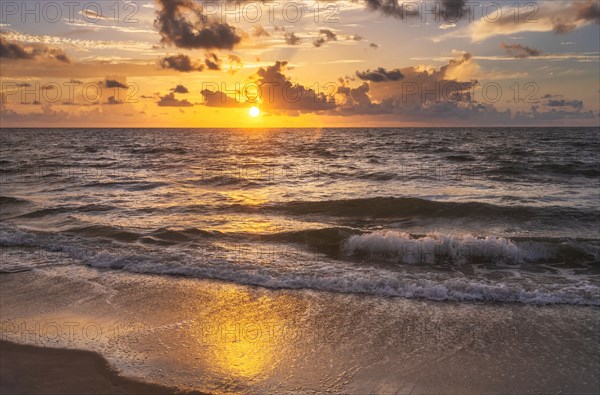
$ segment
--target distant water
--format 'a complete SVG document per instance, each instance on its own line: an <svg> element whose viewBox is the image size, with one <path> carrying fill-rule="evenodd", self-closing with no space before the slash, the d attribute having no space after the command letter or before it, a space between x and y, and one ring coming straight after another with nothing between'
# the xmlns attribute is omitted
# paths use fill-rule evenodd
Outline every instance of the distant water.
<svg viewBox="0 0 600 395"><path fill-rule="evenodd" d="M596 128L489 129L310 129L302 130L54 129L0 130L0 242L2 256L0 271L7 272L75 265L130 272L209 278L273 288L304 288L337 292L447 300L600 305L600 131Z"/></svg>

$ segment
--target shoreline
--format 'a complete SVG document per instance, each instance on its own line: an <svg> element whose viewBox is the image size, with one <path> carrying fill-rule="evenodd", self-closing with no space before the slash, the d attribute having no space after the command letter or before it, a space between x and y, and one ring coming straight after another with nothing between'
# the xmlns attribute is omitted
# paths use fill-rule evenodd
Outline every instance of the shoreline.
<svg viewBox="0 0 600 395"><path fill-rule="evenodd" d="M13 343L5 340L0 340L0 393L9 395L28 394L44 395L48 394L75 395L83 393L90 394L101 394L120 395L137 394L160 395L174 394L179 395L203 395L197 391L188 391L140 381L122 376L110 366L107 360L98 353L90 351L43 347Z"/></svg>
<svg viewBox="0 0 600 395"><path fill-rule="evenodd" d="M97 394L238 393L419 393L442 394L550 393L571 392L595 394L600 386L597 367L600 362L597 327L599 308L592 306L542 306L511 303L460 303L328 293L306 290L273 290L216 281L169 277L68 266L0 276L1 338L15 343L0 342L2 394L93 393ZM31 384L50 388L60 384L73 386L44 392L22 387ZM90 390L77 383L83 379L95 383ZM7 353L10 349L29 350L31 354ZM4 379L13 375L21 379Z"/></svg>

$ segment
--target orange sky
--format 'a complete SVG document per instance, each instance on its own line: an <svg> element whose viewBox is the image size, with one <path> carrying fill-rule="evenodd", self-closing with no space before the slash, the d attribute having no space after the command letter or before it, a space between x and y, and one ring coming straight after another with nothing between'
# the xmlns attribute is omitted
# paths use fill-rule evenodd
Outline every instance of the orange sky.
<svg viewBox="0 0 600 395"><path fill-rule="evenodd" d="M318 10L310 2L256 3L245 1L226 7L221 3L204 4L198 0L102 2L99 8L90 5L77 8L58 1L58 8L46 7L46 3L18 2L3 10L0 23L1 116L1 127L121 127L314 127L353 126L599 125L600 83L598 78L600 19L597 3L589 1L538 1L510 9L514 2L503 2L495 12L486 5L455 0L408 2L425 8L412 9L402 1L391 11L383 1L320 3ZM258 118L248 115L251 105L261 109ZM301 17L291 12L301 10Z"/></svg>

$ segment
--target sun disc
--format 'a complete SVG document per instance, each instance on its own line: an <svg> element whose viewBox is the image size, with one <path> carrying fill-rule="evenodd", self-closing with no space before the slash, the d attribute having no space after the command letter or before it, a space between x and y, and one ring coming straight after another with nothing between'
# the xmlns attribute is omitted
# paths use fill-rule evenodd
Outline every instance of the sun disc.
<svg viewBox="0 0 600 395"><path fill-rule="evenodd" d="M258 107L254 106L252 106L249 110L249 115L252 117L258 117L260 115L260 111Z"/></svg>

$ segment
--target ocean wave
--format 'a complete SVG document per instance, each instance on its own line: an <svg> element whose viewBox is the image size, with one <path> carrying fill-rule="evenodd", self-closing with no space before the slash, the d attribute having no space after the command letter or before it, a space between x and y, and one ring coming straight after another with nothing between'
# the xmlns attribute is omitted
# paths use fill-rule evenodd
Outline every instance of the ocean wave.
<svg viewBox="0 0 600 395"><path fill-rule="evenodd" d="M514 283L454 276L448 276L433 278L430 273L420 276L414 276L373 268L341 267L331 263L312 264L309 270L284 271L272 266L239 265L222 260L199 260L195 257L187 257L181 256L168 262L152 260L147 257L136 255L122 257L107 253L103 253L85 261L90 267L117 269L137 273L164 275L174 275L198 278L206 278L275 289L310 289L319 291L366 294L389 297L418 298L439 301L472 302L515 302L529 304L553 304L600 305L600 287L590 281L562 284L532 284Z"/></svg>
<svg viewBox="0 0 600 395"><path fill-rule="evenodd" d="M456 301L471 302L478 301L513 302L539 304L561 304L600 305L600 288L593 276L578 275L573 278L566 277L559 281L514 281L505 278L498 280L492 278L472 277L451 271L437 272L399 272L378 266L353 264L346 262L316 257L269 264L233 259L226 254L203 254L203 250L172 250L123 247L113 244L87 244L63 235L50 235L38 232L27 232L3 227L0 231L0 245L4 247L39 246L48 250L68 254L71 264L83 264L93 268L119 270L136 273L216 279L240 284L279 289L310 289L329 292L358 293L392 297L419 298L440 301ZM388 252L399 244L388 234L388 242L372 241L383 235L351 235L348 240L353 247ZM519 247L510 241L488 239L482 243L495 243L501 246L500 250L509 254ZM293 235L289 234L276 237L299 240L304 236L300 233ZM462 251L460 242L450 240L449 244L458 245L457 251ZM333 233L337 231L328 229L314 232ZM410 236L401 236L402 240L410 240ZM18 268L7 267L7 271Z"/></svg>
<svg viewBox="0 0 600 395"><path fill-rule="evenodd" d="M21 205L31 203L31 202L25 199L18 198L7 196L0 196L0 205Z"/></svg>
<svg viewBox="0 0 600 395"><path fill-rule="evenodd" d="M166 187L170 185L164 182L150 181L122 181L118 182L114 181L110 181L104 182L99 181L95 182L90 182L82 185L83 187L92 188L98 188L121 189L129 191L143 191Z"/></svg>
<svg viewBox="0 0 600 395"><path fill-rule="evenodd" d="M169 154L184 155L188 153L186 149L179 147L143 147L139 148L132 148L129 152L133 154L146 154L150 155L163 154Z"/></svg>
<svg viewBox="0 0 600 395"><path fill-rule="evenodd" d="M220 234L219 232L207 231L195 228L190 228L176 229L165 227L151 230L141 229L130 229L108 225L96 225L86 225L73 227L63 230L63 233L95 238L111 239L117 241L129 243L139 241L147 243L157 242L157 244L173 244L195 240L201 238L211 238Z"/></svg>
<svg viewBox="0 0 600 395"><path fill-rule="evenodd" d="M205 177L194 179L189 179L184 182L188 184L203 186L203 185L218 186L234 186L244 188L248 188L264 186L266 183L262 181L269 181L266 176L263 180L259 177L255 177L251 179L248 177L244 177L240 174L239 176L219 175L209 177Z"/></svg>
<svg viewBox="0 0 600 395"><path fill-rule="evenodd" d="M600 262L600 242L596 240L581 241L565 239L542 239L538 240L530 238L522 241L495 236L479 237L471 235L455 235L433 234L416 236L407 233L392 231L383 231L359 235L352 235L343 245L344 253L349 257L365 258L397 263L413 264L417 263L426 264L445 263L462 264L471 262L480 263L488 262L496 264L500 263L519 264L528 262L561 263L569 262L578 263Z"/></svg>
<svg viewBox="0 0 600 395"><path fill-rule="evenodd" d="M520 206L502 206L479 202L447 202L408 197L377 197L373 198L318 201L301 201L287 202L256 207L248 207L246 211L254 211L261 209L293 215L320 215L324 216L358 218L398 218L413 217L436 218L486 218L491 219L506 218L524 221L533 219L548 218L556 219L561 218L597 221L600 217L600 211L586 211L573 208L556 206L544 207ZM238 206L238 210L246 208Z"/></svg>
<svg viewBox="0 0 600 395"><path fill-rule="evenodd" d="M20 214L15 218L24 218L29 219L40 218L53 215L79 213L107 212L115 209L114 206L99 204L88 204L84 205L78 206L73 205L53 207L49 207L41 208L28 212Z"/></svg>

